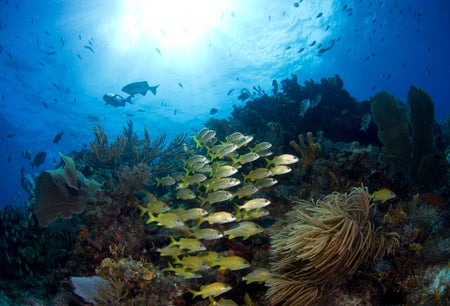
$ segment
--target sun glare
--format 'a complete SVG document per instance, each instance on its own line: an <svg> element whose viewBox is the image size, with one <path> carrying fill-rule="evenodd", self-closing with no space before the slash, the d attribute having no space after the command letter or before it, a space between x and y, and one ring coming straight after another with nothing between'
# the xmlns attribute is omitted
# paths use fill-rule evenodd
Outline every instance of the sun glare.
<svg viewBox="0 0 450 306"><path fill-rule="evenodd" d="M150 0L124 0L123 5L117 26L119 43L122 48L130 49L142 43L147 45L151 44L157 47L175 47L188 48L197 43L213 28L219 26L224 10L224 1L212 0L162 0L158 1Z"/></svg>

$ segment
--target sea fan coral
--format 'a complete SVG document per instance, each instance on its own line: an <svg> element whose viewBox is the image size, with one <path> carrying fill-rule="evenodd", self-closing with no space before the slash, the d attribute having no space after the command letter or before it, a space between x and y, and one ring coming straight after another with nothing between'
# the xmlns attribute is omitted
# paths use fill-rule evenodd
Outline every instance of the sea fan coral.
<svg viewBox="0 0 450 306"><path fill-rule="evenodd" d="M399 246L399 235L395 233L388 233L379 228L375 229L369 218L371 206L366 188L355 188L348 194L334 193L327 195L324 199L310 202L303 200L295 202L296 206L286 214L287 220L274 225L271 250L272 256L272 271L275 276L266 282L268 289L267 296L273 304L292 305L308 305L326 300L328 293L337 288L358 269L361 264L369 259L379 259L388 253L392 253ZM281 230L275 232L277 228Z"/></svg>

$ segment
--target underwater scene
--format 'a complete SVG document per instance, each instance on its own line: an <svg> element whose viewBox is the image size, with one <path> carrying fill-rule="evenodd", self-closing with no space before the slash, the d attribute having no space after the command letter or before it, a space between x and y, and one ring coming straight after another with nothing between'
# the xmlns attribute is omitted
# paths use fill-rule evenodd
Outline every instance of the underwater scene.
<svg viewBox="0 0 450 306"><path fill-rule="evenodd" d="M149 305L343 306L352 305L450 305L450 51L449 1L384 0L221 0L0 0L0 305L144 306Z"/></svg>

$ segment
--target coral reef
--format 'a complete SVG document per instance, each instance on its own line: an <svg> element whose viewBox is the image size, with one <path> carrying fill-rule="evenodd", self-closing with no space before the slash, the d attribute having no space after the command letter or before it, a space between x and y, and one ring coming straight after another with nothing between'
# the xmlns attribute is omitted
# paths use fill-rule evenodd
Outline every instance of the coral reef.
<svg viewBox="0 0 450 306"><path fill-rule="evenodd" d="M286 214L287 220L275 225L271 237L272 271L275 275L267 281L268 289L267 296L273 304L292 305L308 305L315 304L321 300L326 300L328 292L341 286L343 282L355 273L359 266L370 259L380 259L386 254L392 254L399 246L399 234L394 232L386 232L381 228L376 228L370 221L370 204L367 190L363 188L354 188L350 194L333 193L320 200L310 202L302 200L295 202L292 211Z"/></svg>

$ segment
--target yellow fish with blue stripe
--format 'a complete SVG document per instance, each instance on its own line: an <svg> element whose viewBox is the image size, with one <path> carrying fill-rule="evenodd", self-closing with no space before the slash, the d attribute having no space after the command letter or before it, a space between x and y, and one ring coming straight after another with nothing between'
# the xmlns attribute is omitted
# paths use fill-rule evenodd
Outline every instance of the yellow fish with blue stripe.
<svg viewBox="0 0 450 306"><path fill-rule="evenodd" d="M227 292L233 288L228 284L220 282L215 282L210 284L202 286L201 286L199 291L189 290L193 295L193 299L194 298L199 295L201 295L203 299L204 298L211 297L215 297Z"/></svg>

